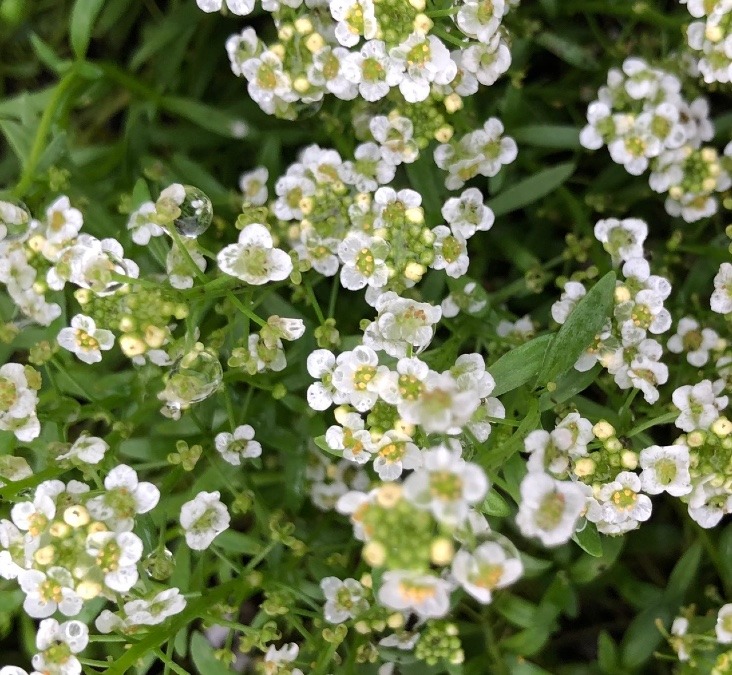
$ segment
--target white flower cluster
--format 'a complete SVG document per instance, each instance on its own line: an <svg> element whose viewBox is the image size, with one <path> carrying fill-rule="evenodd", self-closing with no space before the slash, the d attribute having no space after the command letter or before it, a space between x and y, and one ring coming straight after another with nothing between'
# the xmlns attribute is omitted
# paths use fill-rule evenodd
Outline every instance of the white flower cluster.
<svg viewBox="0 0 732 675"><path fill-rule="evenodd" d="M649 229L644 221L632 218L621 220L611 218L598 221L594 229L595 235L611 256L616 265L622 264L621 272L624 278L616 282L613 316L590 349L576 363L574 368L583 372L589 370L598 362L610 372L621 389L639 388L649 403L655 403L659 397L657 386L668 381L668 368L662 361L663 347L654 337L671 329L672 318L664 303L671 293L671 284L666 278L651 274L649 262L644 258L643 244ZM577 303L586 293L584 286L578 282L571 281L566 284L561 299L552 306L552 316L559 323L564 323Z"/></svg>
<svg viewBox="0 0 732 675"><path fill-rule="evenodd" d="M505 0L469 0L459 5L454 12L426 11L425 0L334 0L320 4L298 0L262 0L262 9L270 13L277 28L278 41L269 45L262 42L252 27L228 38L226 47L234 74L247 79L249 96L268 114L294 119L301 108L319 106L326 94L349 101L359 97L368 102L375 102L387 97L410 104L424 102L432 93L445 97L445 109L452 112L462 106L461 97L474 94L480 84L491 85L510 67L511 57L501 19L509 9ZM253 0L234 3L236 14L250 14L255 5ZM221 1L197 0L204 12L221 8ZM444 42L456 47L451 52Z"/></svg>
<svg viewBox="0 0 732 675"><path fill-rule="evenodd" d="M37 391L40 387L41 382L39 373L29 366L24 366L17 363L6 363L0 367L0 430L12 431L18 440L28 442L38 437L40 433L40 424L36 414L38 399Z"/></svg>
<svg viewBox="0 0 732 675"><path fill-rule="evenodd" d="M650 167L649 185L655 192L668 194L665 204L668 213L692 222L715 213L718 206L715 194L731 187L730 167L732 160L732 144L728 144L721 158L715 147L702 145L713 137L714 131L706 99L686 100L681 93L682 83L675 74L650 66L641 58L629 57L623 63L621 69L610 69L606 86L600 88L597 100L589 105L587 114L588 124L581 130L580 141L584 147L594 150L606 145L613 159L633 175L641 175Z"/></svg>
<svg viewBox="0 0 732 675"><path fill-rule="evenodd" d="M370 565L384 569L375 597L381 606L407 615L412 613L423 619L442 617L448 613L452 591L460 587L484 605L491 602L493 592L514 583L523 573L523 566L516 550L506 538L491 532L486 519L474 509L484 498L489 488L488 480L480 466L464 461L460 444L453 440L448 444L421 451L421 465L400 483L384 483L368 492L349 491L339 499L337 509L350 516L355 536L364 542L363 557ZM337 580L327 580L323 588L326 598L326 613L333 620L351 618L368 609L362 589L348 587ZM353 607L355 597L357 612L345 611L344 607ZM411 531L408 540L403 537L404 527ZM461 547L455 552L455 543Z"/></svg>
<svg viewBox="0 0 732 675"><path fill-rule="evenodd" d="M732 79L732 14L732 4L727 0L680 0L681 4L686 4L689 12L696 20L687 27L686 35L688 44L698 59L697 67L706 84L718 83L729 83Z"/></svg>

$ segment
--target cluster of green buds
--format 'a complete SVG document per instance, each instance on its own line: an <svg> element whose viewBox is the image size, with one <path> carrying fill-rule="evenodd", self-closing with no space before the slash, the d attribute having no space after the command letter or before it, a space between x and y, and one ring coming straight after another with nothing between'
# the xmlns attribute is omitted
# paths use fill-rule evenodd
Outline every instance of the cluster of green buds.
<svg viewBox="0 0 732 675"><path fill-rule="evenodd" d="M717 419L708 430L695 430L681 437L678 442L684 443L688 446L690 454L690 473L693 480L707 479L711 487L717 488L724 486L727 490L732 491L732 423L727 417L723 416Z"/></svg>
<svg viewBox="0 0 732 675"><path fill-rule="evenodd" d="M427 621L415 646L414 655L431 667L441 662L457 665L464 662L464 654L457 626L451 622L443 620Z"/></svg>
<svg viewBox="0 0 732 675"><path fill-rule="evenodd" d="M638 453L624 444L622 440L617 437L615 428L607 420L601 420L593 426L593 432L601 447L590 450L586 456L577 459L573 468L574 475L581 481L590 485L599 485L613 480L620 471L632 471L638 467Z"/></svg>

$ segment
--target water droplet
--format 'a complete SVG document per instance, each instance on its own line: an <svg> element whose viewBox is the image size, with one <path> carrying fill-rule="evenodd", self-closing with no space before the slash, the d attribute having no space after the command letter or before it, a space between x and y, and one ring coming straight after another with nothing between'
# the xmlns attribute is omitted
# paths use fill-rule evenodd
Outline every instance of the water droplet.
<svg viewBox="0 0 732 675"><path fill-rule="evenodd" d="M171 551L165 548L156 550L146 556L143 562L143 568L149 577L158 581L165 581L172 575L175 568L175 560Z"/></svg>
<svg viewBox="0 0 732 675"><path fill-rule="evenodd" d="M223 370L218 358L214 352L206 349L201 345L188 352L175 363L167 377L166 386L160 397L165 401L168 408L180 409L204 400L213 394L219 387L223 380Z"/></svg>
<svg viewBox="0 0 732 675"><path fill-rule="evenodd" d="M27 206L22 202L18 200L0 200L0 241L16 241L24 239L28 232L32 218L31 214Z"/></svg>
<svg viewBox="0 0 732 675"><path fill-rule="evenodd" d="M111 278L113 274L129 276L128 270L123 259L110 251L102 250L88 250L77 259L72 262L72 266L76 264L72 279L79 286L90 289L98 296L104 297L113 294L125 286L125 282Z"/></svg>
<svg viewBox="0 0 732 675"><path fill-rule="evenodd" d="M297 119L307 119L312 117L318 113L322 107L323 103L323 99L317 101L308 103L302 102L297 102L293 104L293 107L296 112Z"/></svg>
<svg viewBox="0 0 732 675"><path fill-rule="evenodd" d="M174 226L180 235L189 238L196 238L207 230L213 220L213 208L210 200L204 192L194 186L184 185L185 197L183 202L179 204L180 214L174 221Z"/></svg>

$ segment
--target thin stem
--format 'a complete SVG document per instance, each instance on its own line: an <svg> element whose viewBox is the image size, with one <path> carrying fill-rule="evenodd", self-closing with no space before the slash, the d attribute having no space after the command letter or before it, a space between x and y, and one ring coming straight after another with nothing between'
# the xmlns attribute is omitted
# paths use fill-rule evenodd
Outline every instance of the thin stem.
<svg viewBox="0 0 732 675"><path fill-rule="evenodd" d="M232 292L227 292L226 297L247 317L259 326L263 327L267 324L264 320L251 310L246 307Z"/></svg>
<svg viewBox="0 0 732 675"><path fill-rule="evenodd" d="M328 318L334 318L336 305L337 301L339 288L339 284L338 280L334 278L333 281L329 300L328 311Z"/></svg>
<svg viewBox="0 0 732 675"><path fill-rule="evenodd" d="M303 280L304 285L308 296L318 319L319 322L322 326L325 322L325 316L324 316L314 292L312 286L309 281Z"/></svg>
<svg viewBox="0 0 732 675"><path fill-rule="evenodd" d="M77 77L76 67L72 66L59 82L49 102L42 115L31 149L28 160L24 167L19 181L13 192L16 197L23 197L33 182L35 171L44 149L45 143L55 116L60 107L65 95L74 83Z"/></svg>

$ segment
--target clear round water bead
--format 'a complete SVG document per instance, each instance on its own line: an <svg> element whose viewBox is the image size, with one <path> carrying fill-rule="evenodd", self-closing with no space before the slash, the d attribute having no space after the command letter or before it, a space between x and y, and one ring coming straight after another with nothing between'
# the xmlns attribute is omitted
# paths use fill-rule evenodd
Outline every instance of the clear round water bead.
<svg viewBox="0 0 732 675"><path fill-rule="evenodd" d="M207 195L202 191L194 186L184 185L185 196L183 201L179 204L180 214L174 221L174 225L179 235L189 238L196 238L205 232L212 223L213 215L212 203Z"/></svg>
<svg viewBox="0 0 732 675"><path fill-rule="evenodd" d="M173 366L168 376L164 393L165 398L169 406L184 408L190 405L204 400L213 394L220 386L223 380L223 372L222 367L215 353L202 347L196 347L180 358Z"/></svg>

